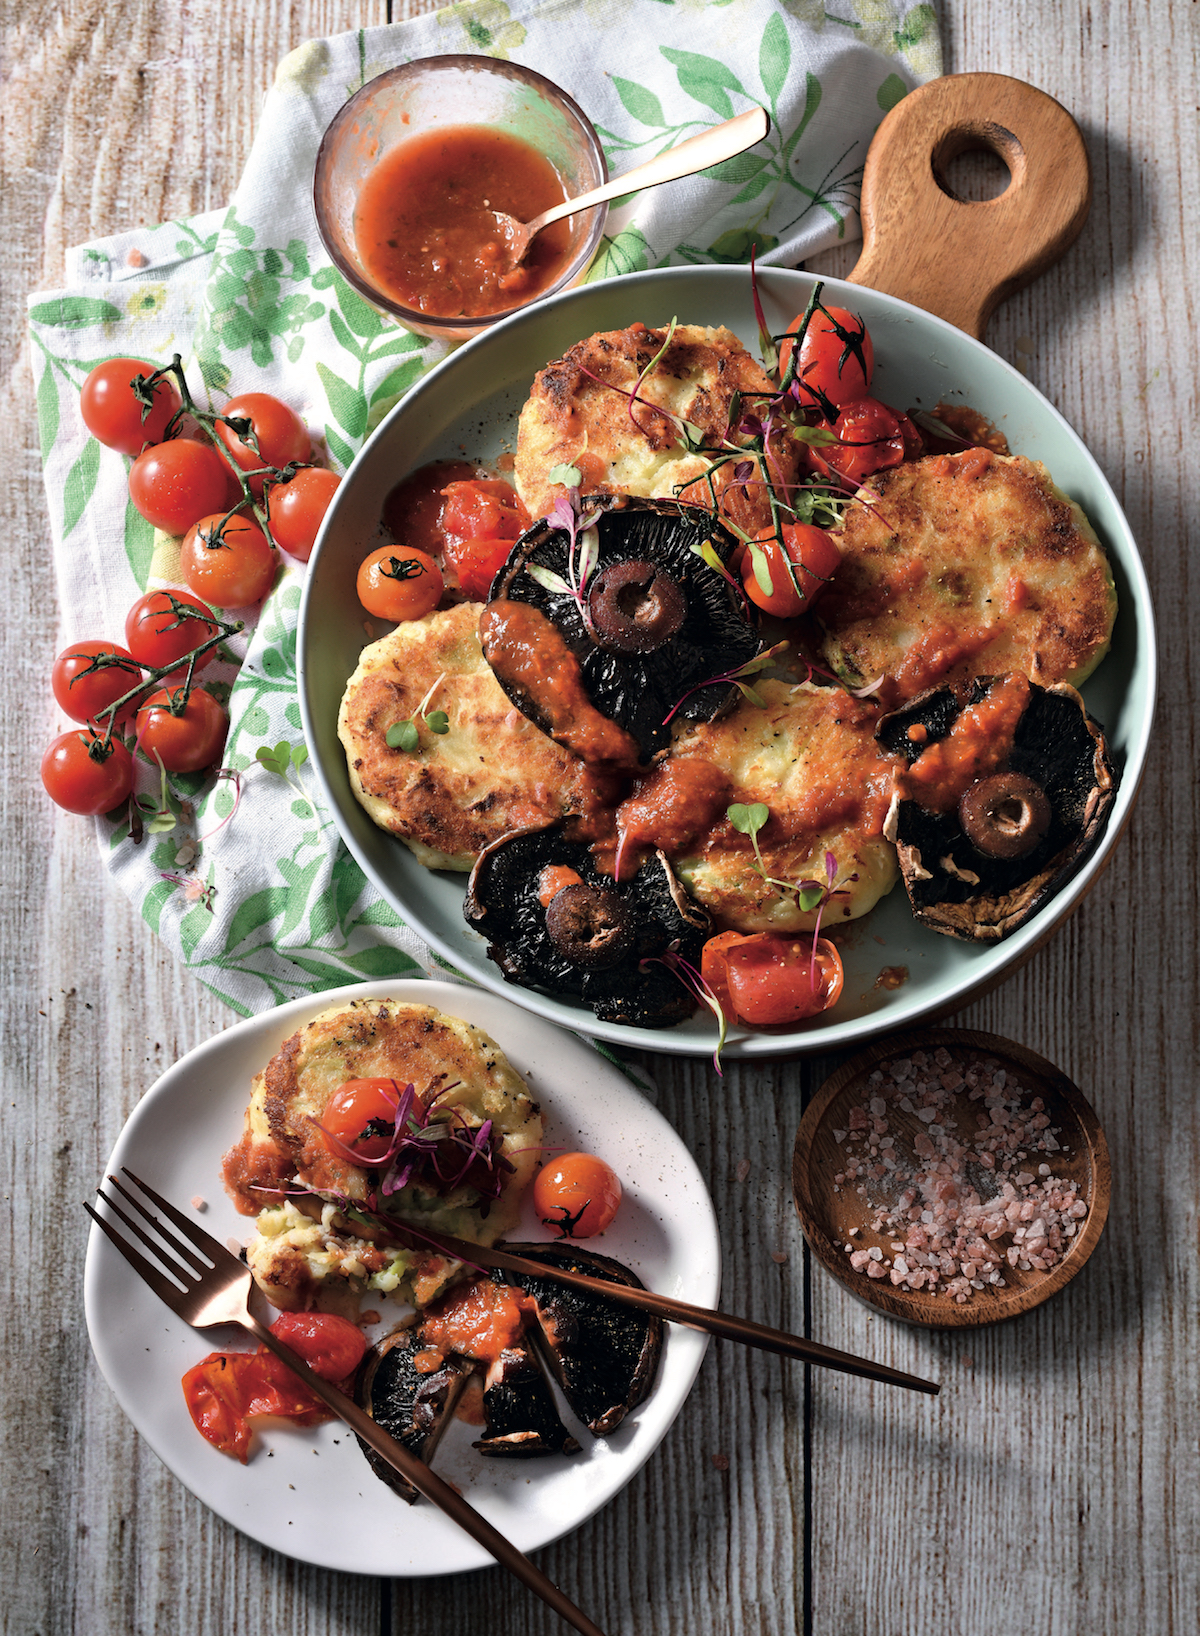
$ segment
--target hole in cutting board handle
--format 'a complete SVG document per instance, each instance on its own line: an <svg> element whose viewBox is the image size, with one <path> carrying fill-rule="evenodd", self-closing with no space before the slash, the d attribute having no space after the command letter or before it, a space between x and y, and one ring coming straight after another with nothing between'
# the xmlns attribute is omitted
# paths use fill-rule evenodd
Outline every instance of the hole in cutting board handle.
<svg viewBox="0 0 1200 1636"><path fill-rule="evenodd" d="M1004 196L1023 168L1023 155L1018 141L1012 133L994 125L975 129L965 129L949 133L933 153L932 166L934 178L942 192L957 203L987 203Z"/></svg>

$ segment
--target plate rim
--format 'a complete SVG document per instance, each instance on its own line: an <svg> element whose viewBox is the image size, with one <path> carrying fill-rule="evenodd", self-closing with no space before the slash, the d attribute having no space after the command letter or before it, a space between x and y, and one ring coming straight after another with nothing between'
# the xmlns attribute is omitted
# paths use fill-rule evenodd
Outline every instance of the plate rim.
<svg viewBox="0 0 1200 1636"><path fill-rule="evenodd" d="M153 1405L144 1405L132 1395L127 1368L121 1369L122 1340L116 1309L103 1298L114 1275L133 1292L133 1312L145 1307L176 1342L190 1337L196 1360L221 1344L223 1332L194 1331L161 1304L125 1263L95 1223L91 1223L86 1245L83 1279L84 1314L93 1357L124 1414L165 1466L205 1507L261 1545L314 1566L339 1571L402 1578L416 1578L496 1566L491 1556L446 1519L439 1519L459 1550L451 1564L431 1553L425 1566L388 1561L352 1562L309 1545L306 1540L282 1540L280 1531L258 1526L247 1505L239 1514L233 1501L224 1506L194 1485L188 1460L178 1461L156 1433ZM106 1177L124 1161L143 1128L166 1103L185 1095L189 1084L212 1077L207 1068L261 1034L287 1036L323 1010L352 1000L393 998L434 1005L448 1014L481 1009L478 1025L492 1036L496 1024L485 1013L503 1011L520 1032L515 1044L498 1043L513 1063L532 1028L546 1050L561 1051L563 1029L480 987L427 978L379 978L296 999L210 1035L164 1070L130 1110L101 1174ZM718 1304L722 1273L719 1229L710 1190L693 1155L663 1113L589 1039L575 1038L575 1049L594 1055L597 1073L621 1102L627 1096L658 1141L671 1144L677 1172L684 1174L694 1195L687 1220L687 1299L713 1308ZM555 1518L550 1528L520 1542L526 1552L540 1549L581 1526L618 1495L648 1461L687 1404L711 1337L671 1325L664 1360L670 1358L669 1401L661 1400L651 1421L640 1420L644 1445L617 1451L617 1482L595 1484L596 1497ZM189 1426L185 1428L196 1441L182 1444L187 1454L218 1457ZM228 1469L209 1467L217 1482L237 1478L244 1468L228 1459ZM222 1150L236 1139L236 1130L213 1134ZM309 1435L342 1430L340 1422L329 1422ZM671 1198L658 1194L665 1220L670 1218ZM248 1081L235 1092L243 1107L250 1088ZM552 1105L558 1088L538 1084ZM140 1345L151 1329L142 1326L131 1344ZM220 1193L219 1157L211 1181ZM486 1512L488 1495L473 1496ZM263 1052L263 1061L279 1047L277 1043ZM250 1218L237 1217L248 1232ZM677 1233L674 1254L684 1240ZM656 1393L669 1383L660 1377Z"/></svg>
<svg viewBox="0 0 1200 1636"><path fill-rule="evenodd" d="M937 993L860 1016L773 1035L731 1029L722 1055L732 1060L807 1055L857 1047L896 1029L912 1028L953 1014L1013 976L1070 918L1109 864L1130 817L1145 774L1157 703L1157 645L1153 608L1145 568L1129 522L1099 463L1059 410L1006 359L951 323L887 293L798 269L760 267L756 278L771 293L794 288L798 297L819 281L846 302L865 295L905 320L983 354L1006 377L1020 398L1034 405L1074 447L1105 502L1102 530L1120 537L1107 543L1130 588L1124 619L1131 620L1138 647L1142 699L1135 730L1130 733L1113 811L1096 847L1054 898L1011 936L994 945L961 945L998 953L976 977L966 973L949 994ZM578 287L522 310L478 335L435 365L391 410L356 456L356 465L391 437L394 424L451 372L471 368L479 350L503 345L518 330L546 322L549 313L610 298L614 284L633 302L639 290L664 283L712 281L748 293L752 274L747 266L702 266L653 269ZM469 970L470 980L559 1025L614 1044L686 1056L709 1056L716 1045L716 1028L644 1029L601 1021L582 1008L506 981L499 969L489 970L486 956ZM343 817L343 794L326 772L323 756L309 755L322 793L342 841L377 889L419 937L458 970L464 954L435 928L416 920ZM308 659L309 611L316 605L315 574L309 573L302 593L296 648L298 694L306 743L320 744L316 701L310 698ZM327 515L312 556L315 564L332 533L347 484L343 483Z"/></svg>

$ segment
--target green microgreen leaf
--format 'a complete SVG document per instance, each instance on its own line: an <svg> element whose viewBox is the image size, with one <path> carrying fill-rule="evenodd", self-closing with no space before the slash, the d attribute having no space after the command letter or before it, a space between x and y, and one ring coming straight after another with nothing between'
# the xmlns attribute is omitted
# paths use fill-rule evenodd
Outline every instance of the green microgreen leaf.
<svg viewBox="0 0 1200 1636"><path fill-rule="evenodd" d="M582 476L578 468L570 464L559 464L550 469L547 475L547 481L554 484L560 484L569 488L579 488L582 481Z"/></svg>
<svg viewBox="0 0 1200 1636"><path fill-rule="evenodd" d="M769 819L770 815L769 808L763 803L744 804L736 803L728 807L726 815L730 823L737 831L754 838Z"/></svg>
<svg viewBox="0 0 1200 1636"><path fill-rule="evenodd" d="M408 719L391 724L384 737L388 747L401 749L407 752L415 751L419 746L419 734L414 720Z"/></svg>
<svg viewBox="0 0 1200 1636"><path fill-rule="evenodd" d="M442 735L448 733L450 724L447 713L442 709L431 713L425 719L428 728L433 734Z"/></svg>
<svg viewBox="0 0 1200 1636"><path fill-rule="evenodd" d="M564 578L555 572L538 564L526 564L526 570L535 581L545 589L553 593L568 596L573 594L570 586Z"/></svg>

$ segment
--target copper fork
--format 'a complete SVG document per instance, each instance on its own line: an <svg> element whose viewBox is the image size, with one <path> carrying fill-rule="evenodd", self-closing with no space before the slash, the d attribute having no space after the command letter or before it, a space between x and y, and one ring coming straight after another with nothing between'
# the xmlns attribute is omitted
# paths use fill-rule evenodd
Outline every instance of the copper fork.
<svg viewBox="0 0 1200 1636"><path fill-rule="evenodd" d="M157 1236L158 1243L101 1188L96 1195L156 1260L156 1266L86 1201L83 1207L134 1270L178 1316L198 1330L235 1323L272 1351L314 1393L431 1503L438 1507L583 1636L604 1636L600 1630L558 1587L444 1480L379 1426L357 1404L311 1370L302 1359L253 1316L249 1308L252 1274L228 1249L127 1169L121 1172L174 1225L175 1232L149 1210L113 1175L107 1180Z"/></svg>

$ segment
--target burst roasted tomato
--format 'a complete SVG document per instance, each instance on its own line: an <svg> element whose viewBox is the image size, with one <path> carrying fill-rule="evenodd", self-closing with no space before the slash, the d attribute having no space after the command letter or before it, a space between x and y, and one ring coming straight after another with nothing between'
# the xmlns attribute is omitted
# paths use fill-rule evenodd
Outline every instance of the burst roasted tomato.
<svg viewBox="0 0 1200 1636"><path fill-rule="evenodd" d="M832 429L839 442L810 449L810 457L816 468L832 470L851 483L859 483L872 473L899 465L906 459L916 458L923 452L924 444L919 432L908 416L873 398L865 397L845 405Z"/></svg>
<svg viewBox="0 0 1200 1636"><path fill-rule="evenodd" d="M441 518L445 560L456 574L465 596L477 601L486 600L494 577L506 560L513 542L530 526L530 515L514 489L502 480L480 479L452 483L443 490L444 502Z"/></svg>
<svg viewBox="0 0 1200 1636"><path fill-rule="evenodd" d="M813 940L803 935L789 937L767 933L743 934L729 931L707 941L702 952L702 975L722 1006L728 1020L751 1026L776 1026L804 1020L832 1007L840 996L845 975L837 949L828 939Z"/></svg>
<svg viewBox="0 0 1200 1636"><path fill-rule="evenodd" d="M790 619L808 611L841 562L840 552L832 537L823 530L808 524L783 524L783 546L773 531L765 530L750 543L742 558L742 577L747 596L761 608L779 618Z"/></svg>

